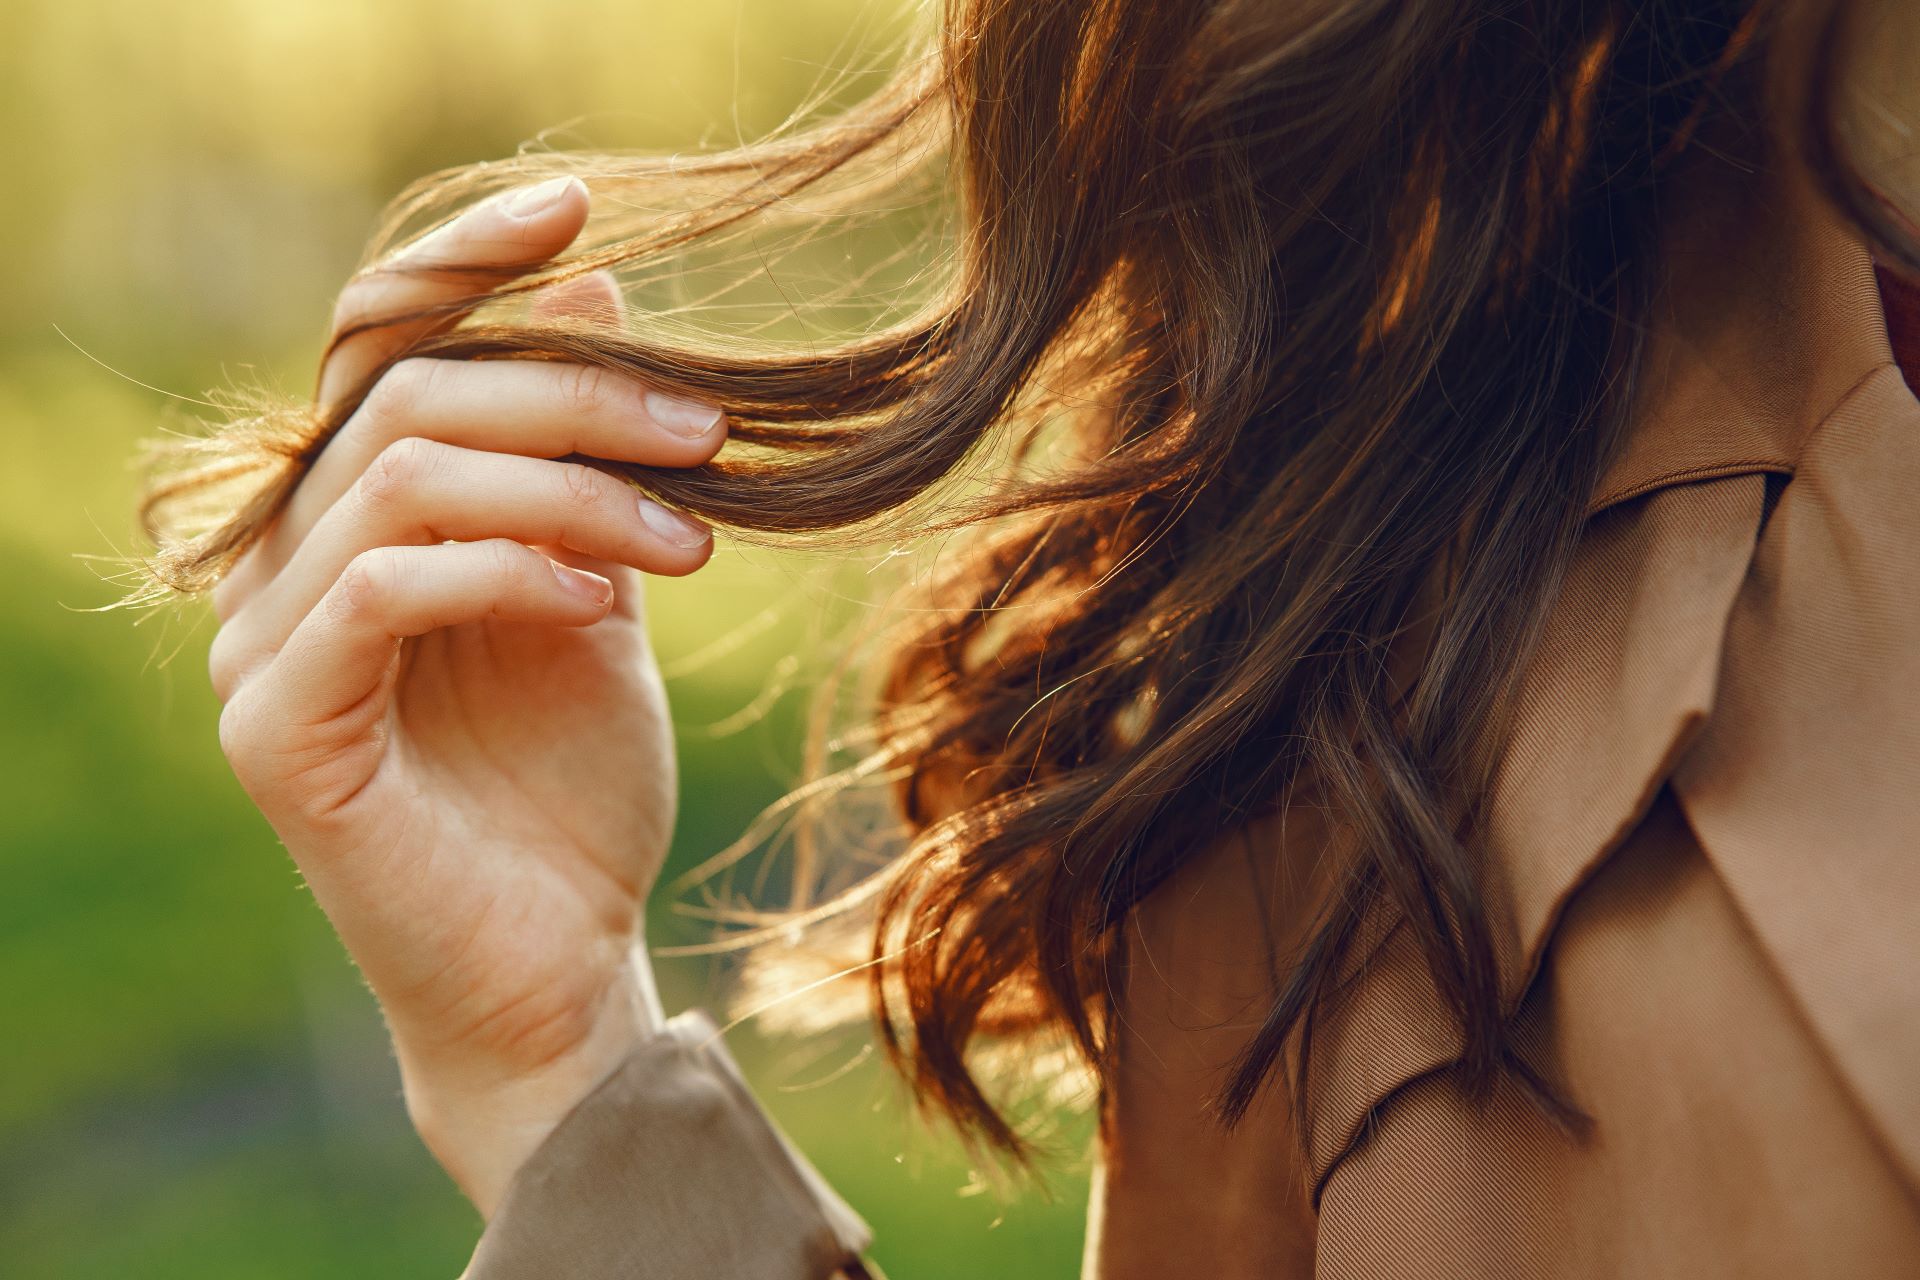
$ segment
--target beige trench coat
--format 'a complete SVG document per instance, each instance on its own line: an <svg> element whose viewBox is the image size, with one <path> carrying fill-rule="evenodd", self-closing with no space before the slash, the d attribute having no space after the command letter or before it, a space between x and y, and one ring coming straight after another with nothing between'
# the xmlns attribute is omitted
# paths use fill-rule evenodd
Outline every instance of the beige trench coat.
<svg viewBox="0 0 1920 1280"><path fill-rule="evenodd" d="M1651 324L1650 360L1629 441L1591 501L1591 522L1525 687L1491 808L1490 843L1507 987L1530 1056L1593 1121L1585 1134L1565 1133L1513 1090L1472 1106L1454 1082L1455 1033L1404 931L1376 919L1359 994L1323 1039L1310 1126L1299 1136L1274 1101L1229 1136L1206 1122L1204 1106L1270 988L1262 922L1300 916L1277 869L1310 863L1318 816L1294 811L1211 852L1159 892L1143 912L1125 997L1128 1030L1093 1202L1088 1277L1462 1277L1920 1277L1920 407L1894 359L1871 260L1851 235L1785 179L1717 180L1683 202L1663 256L1670 284ZM637 1054L559 1128L523 1171L475 1253L471 1280L547 1277L825 1277L866 1246L866 1229L765 1121L701 1018Z"/></svg>

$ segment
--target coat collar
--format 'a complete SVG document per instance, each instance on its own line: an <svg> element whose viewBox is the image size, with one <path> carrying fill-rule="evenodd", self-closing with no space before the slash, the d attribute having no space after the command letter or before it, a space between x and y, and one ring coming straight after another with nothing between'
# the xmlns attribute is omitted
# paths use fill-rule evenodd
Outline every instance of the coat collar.
<svg viewBox="0 0 1920 1280"><path fill-rule="evenodd" d="M1797 176L1744 173L1727 163L1703 161L1676 177L1677 197L1662 253L1663 279L1656 293L1630 431L1593 497L1595 512L1669 485L1744 472L1792 474L1805 439L1853 387L1892 358L1870 254L1859 240Z"/></svg>
<svg viewBox="0 0 1920 1280"><path fill-rule="evenodd" d="M1520 691L1509 747L1491 796L1489 823L1493 865L1513 880L1512 981L1523 986L1536 971L1545 941L1567 899L1635 825L1714 707L1727 621L1748 574L1771 499L1767 477L1793 478L1817 429L1893 359L1870 255L1859 239L1797 177L1734 172L1715 160L1681 173L1628 433L1590 503L1590 524Z"/></svg>
<svg viewBox="0 0 1920 1280"><path fill-rule="evenodd" d="M1725 780L1747 776L1712 758L1768 760L1783 770L1806 745L1783 725L1752 726L1775 736L1766 751L1742 751L1748 730L1732 714L1714 723L1724 685L1766 672L1791 681L1758 622L1729 658L1729 625L1750 603L1777 478L1795 476L1818 429L1862 395L1883 392L1892 360L1869 252L1804 185L1702 162L1680 176L1629 431L1590 502L1591 521L1518 695L1508 746L1488 803L1487 847L1508 1001L1519 1006L1569 900L1632 832L1677 774L1704 803L1703 848L1736 897L1779 915L1772 957L1810 979L1795 993L1846 1012L1820 1033L1911 1174L1920 1158L1920 1104L1898 1101L1900 1063L1920 1060L1920 1011L1843 997L1846 984L1885 994L1901 984L1867 969L1866 951L1851 974L1818 965L1820 930L1806 928L1774 865L1816 866L1808 851L1755 844L1751 822L1733 821L1727 850L1714 835L1722 809L1738 818L1763 800ZM1365 989L1324 1028L1310 1144L1317 1187L1364 1132L1372 1112L1406 1085L1453 1061L1459 1046L1449 1016L1404 931L1373 920ZM1879 796L1863 864L1885 871L1896 863L1901 835ZM1879 567L1908 583L1914 603L1904 649L1920 653L1920 556ZM1915 774L1920 777L1920 714L1911 698L1880 712L1906 721L1864 728L1915 741ZM1919 890L1886 903L1882 926L1920 937ZM1821 715L1818 679L1802 671L1789 704L1844 736L1844 727ZM1854 1032L1900 1014L1914 1032L1895 1058L1883 1038ZM1838 783L1825 799L1797 795L1810 804L1868 802ZM1887 413L1917 406L1896 375ZM1920 787L1911 787L1907 828L1920 833ZM1798 890L1821 898L1818 873ZM1826 894L1826 916L1849 908ZM1855 772L1885 785L1884 769Z"/></svg>

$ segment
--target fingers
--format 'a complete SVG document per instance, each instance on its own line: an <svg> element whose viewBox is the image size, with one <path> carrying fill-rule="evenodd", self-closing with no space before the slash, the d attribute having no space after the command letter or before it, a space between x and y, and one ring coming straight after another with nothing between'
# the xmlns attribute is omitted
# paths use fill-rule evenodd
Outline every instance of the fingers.
<svg viewBox="0 0 1920 1280"><path fill-rule="evenodd" d="M552 459L574 453L659 466L694 467L711 458L726 440L726 424L718 408L679 401L604 370L545 362L406 360L395 366L321 454L273 526L217 588L212 599L217 616L225 620L272 579L322 517L390 446L407 439L434 441L474 449Z"/></svg>
<svg viewBox="0 0 1920 1280"><path fill-rule="evenodd" d="M705 526L641 496L630 486L589 466L464 449L412 438L390 447L322 518L283 569L222 630L215 643L222 648L226 680L271 654L326 594L331 586L358 557L378 547L506 537L521 542L567 548L597 560L627 565L655 575L681 576L701 567L712 553L711 534Z"/></svg>
<svg viewBox="0 0 1920 1280"><path fill-rule="evenodd" d="M692 467L708 461L726 440L723 416L717 408L679 400L607 371L582 366L530 361L444 361L408 360L394 367L319 457L289 506L285 522L289 535L300 538L385 449L401 439L419 438L476 449L552 458L574 453L657 466Z"/></svg>
<svg viewBox="0 0 1920 1280"><path fill-rule="evenodd" d="M336 305L333 327L335 336L374 325L335 346L322 372L318 399L324 404L347 392L386 360L424 336L453 325L461 312L400 324L385 324L388 318L466 298L479 302L504 271L529 271L545 263L574 241L585 224L590 201L586 187L577 178L563 177L488 198L347 284Z"/></svg>
<svg viewBox="0 0 1920 1280"><path fill-rule="evenodd" d="M355 557L290 637L286 645L246 688L246 723L270 725L277 736L328 723L366 701L386 680L402 640L441 628L488 619L577 628L599 621L611 607L613 588L603 577L558 564L536 550L506 538L476 542L375 548Z"/></svg>

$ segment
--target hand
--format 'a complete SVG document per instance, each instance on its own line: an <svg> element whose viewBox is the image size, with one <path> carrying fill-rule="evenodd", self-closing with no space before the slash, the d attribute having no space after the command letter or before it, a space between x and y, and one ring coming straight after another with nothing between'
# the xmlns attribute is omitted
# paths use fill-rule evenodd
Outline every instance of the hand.
<svg viewBox="0 0 1920 1280"><path fill-rule="evenodd" d="M674 401L594 369L548 363L405 360L393 367L325 449L280 518L213 594L220 627L210 655L224 749L238 778L279 834L381 1003L397 1050L409 1110L425 1141L484 1214L489 1212L525 1156L660 1018L640 941L640 907L665 855L674 819L677 778L665 697L642 623L641 572L678 575L698 570L711 553L711 533L598 470L554 460L573 452L663 466L697 466L718 451L727 433L719 410ZM571 243L587 218L588 191L570 178L487 201L404 253L401 265L478 263L531 270ZM348 286L335 319L340 328L462 295L451 275L374 272ZM373 328L341 344L322 373L321 396L336 396L424 333L422 326ZM548 311L613 311L620 296L609 277L590 276L557 288L539 304Z"/></svg>

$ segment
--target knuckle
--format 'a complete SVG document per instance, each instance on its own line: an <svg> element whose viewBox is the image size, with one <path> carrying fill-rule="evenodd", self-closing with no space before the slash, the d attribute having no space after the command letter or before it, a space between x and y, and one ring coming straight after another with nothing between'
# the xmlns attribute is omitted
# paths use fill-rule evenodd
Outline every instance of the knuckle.
<svg viewBox="0 0 1920 1280"><path fill-rule="evenodd" d="M388 369L372 389L362 407L362 412L377 425L391 429L394 434L399 434L404 424L412 420L433 395L433 385L439 376L438 362L421 356L400 360Z"/></svg>
<svg viewBox="0 0 1920 1280"><path fill-rule="evenodd" d="M523 584L530 582L535 572L543 567L544 558L524 545L509 539L497 538L488 540L480 544L486 557L489 576L505 582Z"/></svg>
<svg viewBox="0 0 1920 1280"><path fill-rule="evenodd" d="M421 485L435 464L438 447L433 442L417 437L404 437L387 444L368 466L358 482L361 500L368 506L390 506Z"/></svg>
<svg viewBox="0 0 1920 1280"><path fill-rule="evenodd" d="M578 512L589 512L598 509L607 499L605 478L598 471L584 464L561 464L559 479L561 497L567 507Z"/></svg>
<svg viewBox="0 0 1920 1280"><path fill-rule="evenodd" d="M261 719L255 712L250 699L243 695L230 699L221 710L218 723L219 742L223 754L238 775L244 777L247 764L257 752Z"/></svg>
<svg viewBox="0 0 1920 1280"><path fill-rule="evenodd" d="M349 622L377 614L395 587L399 570L397 560L386 547L358 553L345 568L326 597L331 616L336 621Z"/></svg>
<svg viewBox="0 0 1920 1280"><path fill-rule="evenodd" d="M574 414L585 415L596 413L606 406L610 394L609 375L603 370L592 366L582 365L568 368L558 380L559 394L566 408Z"/></svg>
<svg viewBox="0 0 1920 1280"><path fill-rule="evenodd" d="M242 643L236 628L223 626L216 634L210 646L208 657L208 670L211 684L217 697L224 703L230 702L244 677L245 667Z"/></svg>

